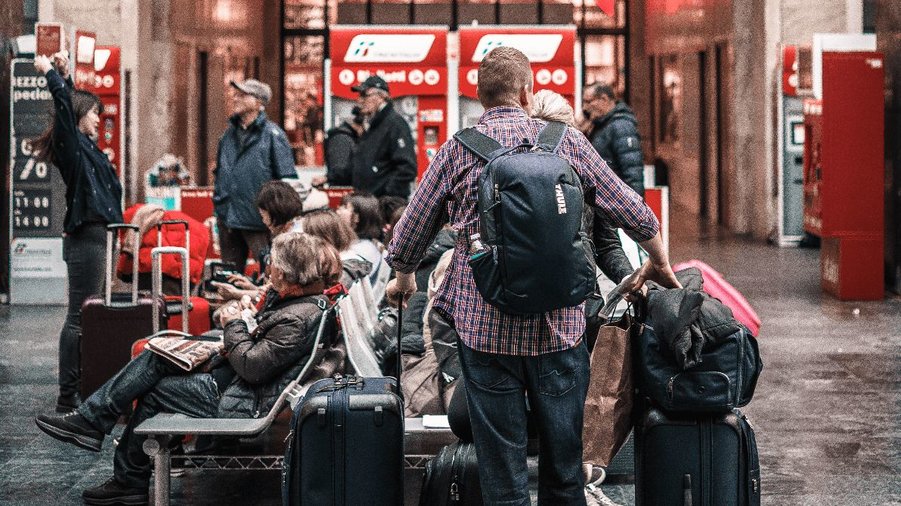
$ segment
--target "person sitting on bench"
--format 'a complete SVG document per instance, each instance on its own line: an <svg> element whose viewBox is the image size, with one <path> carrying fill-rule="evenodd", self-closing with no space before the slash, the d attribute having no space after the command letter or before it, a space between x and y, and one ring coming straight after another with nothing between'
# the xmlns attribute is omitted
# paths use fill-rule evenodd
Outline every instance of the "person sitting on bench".
<svg viewBox="0 0 901 506"><path fill-rule="evenodd" d="M327 306L323 290L337 282L342 267L336 250L321 239L297 231L280 235L274 240L270 258L270 280L272 284L254 318L258 326L252 333L241 313L245 309L256 310L247 301L231 303L220 315L224 333L225 353L207 362L201 372L186 372L152 351L144 351L84 402L78 409L64 416L38 416L35 421L40 429L54 438L94 452L100 452L105 434L110 434L120 416L138 399L137 405L115 451L114 476L101 485L85 490L82 495L86 504L147 504L151 469L149 458L141 451L144 438L133 434L134 428L159 412L173 412L199 418L225 417L229 418L258 417L268 412L281 392L298 373L311 353L320 318Z"/></svg>

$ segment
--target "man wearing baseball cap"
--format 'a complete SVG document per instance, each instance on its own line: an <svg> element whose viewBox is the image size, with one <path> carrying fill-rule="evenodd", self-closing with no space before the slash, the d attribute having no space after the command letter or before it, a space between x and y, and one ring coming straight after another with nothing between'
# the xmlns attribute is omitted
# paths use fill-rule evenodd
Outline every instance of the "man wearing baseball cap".
<svg viewBox="0 0 901 506"><path fill-rule="evenodd" d="M389 85L382 77L373 75L350 89L359 94L358 104L360 115L365 119L366 129L359 138L351 157L350 171L342 171L335 167L328 167L327 181L334 185L349 185L358 190L371 193L377 197L388 195L408 198L417 173L416 157L410 127L404 118L395 110L390 97ZM326 182L320 178L313 183Z"/></svg>
<svg viewBox="0 0 901 506"><path fill-rule="evenodd" d="M242 273L249 251L256 257L268 244L268 231L261 219L255 204L256 195L264 183L273 179L296 178L293 154L285 132L277 125L266 118L265 107L272 97L271 88L266 84L254 79L242 81L231 81L233 108L228 127L219 142L215 172L214 202L222 257L223 261L235 264Z"/></svg>

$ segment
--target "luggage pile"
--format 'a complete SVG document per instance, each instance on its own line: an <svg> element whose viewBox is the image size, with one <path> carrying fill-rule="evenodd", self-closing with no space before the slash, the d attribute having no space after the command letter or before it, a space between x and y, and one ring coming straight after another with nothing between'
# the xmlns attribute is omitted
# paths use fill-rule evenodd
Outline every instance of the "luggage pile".
<svg viewBox="0 0 901 506"><path fill-rule="evenodd" d="M728 304L738 302L745 316L754 313L744 298L715 271L697 260L692 267L676 273L685 288L678 290L650 287L644 324L633 340L634 379L638 394L634 412L636 505L723 506L759 505L761 501L760 467L754 432L746 417L738 408L750 403L762 366L755 337L745 325L736 321ZM738 294L736 298L720 301L708 293ZM706 270L717 274L712 278Z"/></svg>

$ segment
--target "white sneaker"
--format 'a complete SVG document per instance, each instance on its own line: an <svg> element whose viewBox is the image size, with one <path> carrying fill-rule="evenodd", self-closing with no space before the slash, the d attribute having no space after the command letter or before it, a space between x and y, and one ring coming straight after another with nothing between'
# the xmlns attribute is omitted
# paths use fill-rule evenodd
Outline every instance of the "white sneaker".
<svg viewBox="0 0 901 506"><path fill-rule="evenodd" d="M622 506L613 501L603 493L600 487L597 487L593 485L589 485L585 487L585 494L587 506Z"/></svg>

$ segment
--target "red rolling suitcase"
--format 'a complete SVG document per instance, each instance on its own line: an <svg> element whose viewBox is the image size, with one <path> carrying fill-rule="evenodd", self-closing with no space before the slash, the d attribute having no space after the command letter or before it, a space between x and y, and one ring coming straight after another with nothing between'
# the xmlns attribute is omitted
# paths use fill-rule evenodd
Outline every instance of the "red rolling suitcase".
<svg viewBox="0 0 901 506"><path fill-rule="evenodd" d="M186 331L182 326L182 298L171 296L166 296L167 312L169 316L167 328L171 330L180 330L195 335L201 335L211 329L211 315L209 301L202 297L196 296L189 296L188 309L188 326ZM157 246L162 247L162 227L168 225L182 225L185 230L185 242L184 249L188 252L186 261L181 265L189 267L182 271L183 280L190 275L189 263L190 259L190 232L189 223L184 220L163 220L157 226ZM189 295L188 285L182 282L183 295ZM154 283L158 275L153 274Z"/></svg>
<svg viewBox="0 0 901 506"><path fill-rule="evenodd" d="M81 315L82 334L80 344L81 384L80 391L84 399L114 375L130 360L131 345L137 339L145 337L166 324L166 309L163 300L144 292L138 292L136 283L132 285L131 293L112 293L112 265L114 237L120 228L138 230L137 226L120 224L107 226L107 239L105 293L89 297L82 306ZM137 280L137 263L134 263L133 279ZM139 234L135 234L136 240L140 239Z"/></svg>

